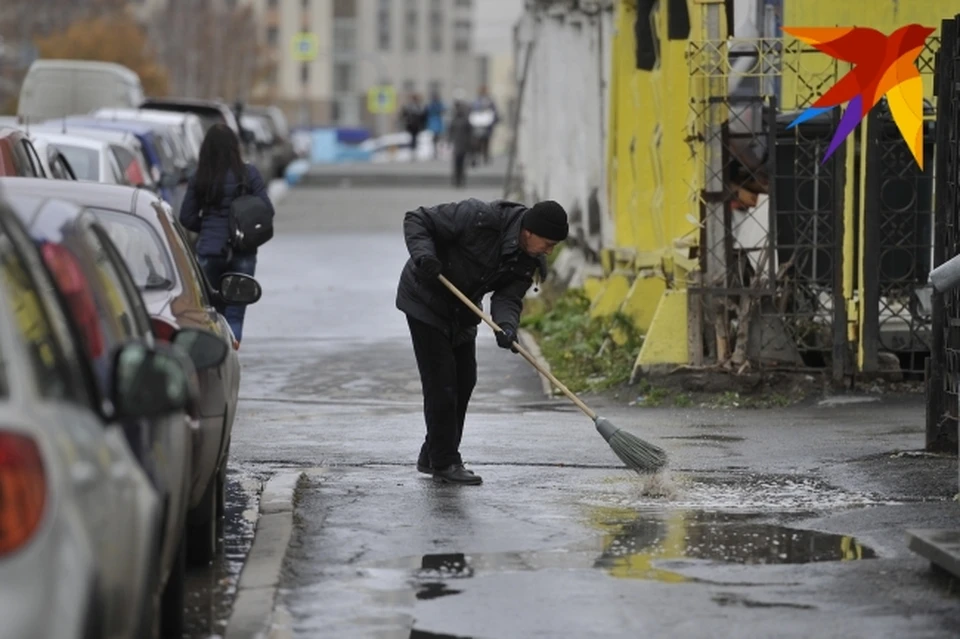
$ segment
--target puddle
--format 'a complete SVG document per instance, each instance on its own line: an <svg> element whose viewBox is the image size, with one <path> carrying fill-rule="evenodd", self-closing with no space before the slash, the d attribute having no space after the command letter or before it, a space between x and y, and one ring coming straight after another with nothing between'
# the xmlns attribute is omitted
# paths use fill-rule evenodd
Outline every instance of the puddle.
<svg viewBox="0 0 960 639"><path fill-rule="evenodd" d="M653 564L660 560L693 560L746 565L786 564L869 559L876 557L875 552L852 537L761 522L759 514L730 513L695 511L674 513L661 517L641 513L631 521L618 516L611 519L604 518L616 513L595 513L594 525L606 532L603 554L597 559L596 567L606 569L615 577L668 580Z"/></svg>
<svg viewBox="0 0 960 639"><path fill-rule="evenodd" d="M253 479L239 472L228 470L224 524L224 535L218 556L210 566L202 568L188 568L186 577L185 616L185 639L206 639L212 635L223 636L236 594L236 589L243 563L252 543L255 529L255 517L246 511L251 505Z"/></svg>

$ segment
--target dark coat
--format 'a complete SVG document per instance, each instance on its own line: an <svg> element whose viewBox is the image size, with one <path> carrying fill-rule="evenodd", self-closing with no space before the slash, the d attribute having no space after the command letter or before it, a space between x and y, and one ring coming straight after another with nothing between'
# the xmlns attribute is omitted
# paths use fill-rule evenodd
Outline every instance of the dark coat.
<svg viewBox="0 0 960 639"><path fill-rule="evenodd" d="M468 297L480 306L484 294L492 292L491 309L494 321L504 329L518 329L522 301L537 271L543 274L547 268L544 260L528 256L519 246L521 222L526 206L508 201L486 202L474 199L431 207L421 207L406 214L403 225L405 238L410 257L401 273L396 302L398 309L416 319L441 329L457 344L476 337L476 327L481 320L437 280L422 278L416 266L425 255L433 255L441 261L443 274Z"/></svg>
<svg viewBox="0 0 960 639"><path fill-rule="evenodd" d="M195 178L190 179L179 215L181 224L186 228L199 234L196 249L197 254L201 256L226 256L229 231L228 217L231 203L238 196L240 183L232 172L228 172L225 181L221 200L216 207L202 205L195 184ZM255 166L247 163L246 192L263 198L273 213L273 206L269 198L266 185L261 175ZM257 254L255 249L247 254Z"/></svg>

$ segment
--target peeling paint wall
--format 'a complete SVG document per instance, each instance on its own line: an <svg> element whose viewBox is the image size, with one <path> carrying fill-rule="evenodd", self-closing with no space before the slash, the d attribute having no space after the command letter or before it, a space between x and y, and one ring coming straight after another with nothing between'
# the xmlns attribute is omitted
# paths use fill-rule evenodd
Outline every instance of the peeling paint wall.
<svg viewBox="0 0 960 639"><path fill-rule="evenodd" d="M612 25L612 8L605 8L609 3L572 3L550 6L530 3L517 31L517 73L523 73L526 43L534 42L518 123L517 164L523 179L526 200L555 199L566 208L571 218L571 241L595 255L604 245L604 239L613 236L606 198L606 124L609 47Z"/></svg>

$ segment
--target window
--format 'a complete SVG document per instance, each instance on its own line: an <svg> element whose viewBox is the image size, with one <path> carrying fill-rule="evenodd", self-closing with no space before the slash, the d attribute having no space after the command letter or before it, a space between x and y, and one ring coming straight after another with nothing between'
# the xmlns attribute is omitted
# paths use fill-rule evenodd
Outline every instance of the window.
<svg viewBox="0 0 960 639"><path fill-rule="evenodd" d="M335 18L356 18L356 0L334 0L333 14Z"/></svg>
<svg viewBox="0 0 960 639"><path fill-rule="evenodd" d="M53 147L48 147L48 164L52 179L70 180L74 179L68 163L59 151Z"/></svg>
<svg viewBox="0 0 960 639"><path fill-rule="evenodd" d="M391 49L391 23L390 0L379 0L377 19L377 36L378 46L381 51L387 51Z"/></svg>
<svg viewBox="0 0 960 639"><path fill-rule="evenodd" d="M271 47L277 47L279 40L279 31L277 26L271 26L267 28L266 36L267 44Z"/></svg>
<svg viewBox="0 0 960 639"><path fill-rule="evenodd" d="M129 303L131 315L134 321L134 327L138 335L142 337L152 335L153 331L149 315L136 284L133 280L124 260L106 232L99 224L92 224L89 228L97 238L104 255L109 262L111 268L115 274L122 289L125 300Z"/></svg>
<svg viewBox="0 0 960 639"><path fill-rule="evenodd" d="M43 166L33 145L28 140L23 140L22 143L32 169L34 177L46 177Z"/></svg>
<svg viewBox="0 0 960 639"><path fill-rule="evenodd" d="M99 155L96 150L68 145L58 144L57 147L67 159L73 169L78 180L100 181L100 177Z"/></svg>
<svg viewBox="0 0 960 639"><path fill-rule="evenodd" d="M38 392L45 397L78 401L89 405L89 399L77 361L78 353L71 335L68 322L61 306L52 293L52 287L48 281L37 281L35 277L46 280L46 276L28 237L12 223L8 229L0 225L0 287L12 316L14 329L26 346L29 371L17 370L16 374L30 373Z"/></svg>
<svg viewBox="0 0 960 639"><path fill-rule="evenodd" d="M335 19L333 27L333 51L335 56L345 54L352 54L356 49L356 32L355 21L352 19Z"/></svg>
<svg viewBox="0 0 960 639"><path fill-rule="evenodd" d="M354 68L352 64L343 62L339 62L334 65L334 91L338 93L346 93L353 91Z"/></svg>
<svg viewBox="0 0 960 639"><path fill-rule="evenodd" d="M468 20L460 20L454 21L454 50L460 53L469 52L471 48L471 39L472 23Z"/></svg>
<svg viewBox="0 0 960 639"><path fill-rule="evenodd" d="M442 51L443 47L444 18L443 13L443 0L431 0L431 4L429 22L431 51L437 52Z"/></svg>
<svg viewBox="0 0 960 639"><path fill-rule="evenodd" d="M141 291L169 290L174 286L175 278L166 250L161 241L147 222L135 216L104 209L88 208L100 223L123 259L136 287Z"/></svg>
<svg viewBox="0 0 960 639"><path fill-rule="evenodd" d="M404 38L404 42L405 50L411 52L417 50L418 46L417 38L419 17L417 7L417 0L406 0Z"/></svg>
<svg viewBox="0 0 960 639"><path fill-rule="evenodd" d="M111 149L117 160L124 174L125 179L130 185L139 186L143 185L145 180L144 173L141 168L134 153L125 147L118 145L111 145Z"/></svg>

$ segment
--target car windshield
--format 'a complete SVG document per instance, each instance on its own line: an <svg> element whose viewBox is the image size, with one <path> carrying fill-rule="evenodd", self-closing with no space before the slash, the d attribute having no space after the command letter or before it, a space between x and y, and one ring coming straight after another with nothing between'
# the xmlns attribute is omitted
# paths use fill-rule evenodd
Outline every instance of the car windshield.
<svg viewBox="0 0 960 639"><path fill-rule="evenodd" d="M167 290L173 287L174 283L173 269L164 246L148 223L135 216L105 209L90 208L120 252L138 288L142 291Z"/></svg>
<svg viewBox="0 0 960 639"><path fill-rule="evenodd" d="M99 181L100 177L99 164L99 154L96 150L57 143L55 145L63 154L67 159L73 169L78 180Z"/></svg>

